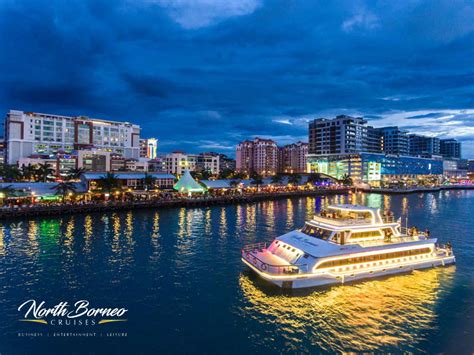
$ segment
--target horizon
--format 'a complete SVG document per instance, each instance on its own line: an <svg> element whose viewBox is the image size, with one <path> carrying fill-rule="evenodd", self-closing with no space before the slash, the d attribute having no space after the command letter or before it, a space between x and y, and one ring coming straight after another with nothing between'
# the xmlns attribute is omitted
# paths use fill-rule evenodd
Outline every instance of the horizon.
<svg viewBox="0 0 474 355"><path fill-rule="evenodd" d="M474 3L466 1L374 3L364 1L344 3L295 2L247 0L221 2L199 0L191 4L157 0L131 1L73 1L68 3L24 0L3 2L0 6L2 56L0 63L2 85L0 110L7 112L13 107L28 111L75 116L79 115L135 123L141 126L144 138L157 137L160 153L181 150L190 153L214 151L234 156L237 143L257 136L274 140L280 145L308 140L308 121L320 117L332 118L340 114L365 117L374 127L397 126L415 134L457 139L463 143L463 158L474 158L474 22Z"/></svg>

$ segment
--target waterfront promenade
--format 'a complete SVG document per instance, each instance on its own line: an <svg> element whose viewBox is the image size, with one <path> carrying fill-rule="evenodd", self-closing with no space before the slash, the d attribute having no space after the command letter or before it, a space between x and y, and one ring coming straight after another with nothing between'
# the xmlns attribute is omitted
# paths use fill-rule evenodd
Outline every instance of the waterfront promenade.
<svg viewBox="0 0 474 355"><path fill-rule="evenodd" d="M296 197L314 196L342 194L351 192L351 187L339 187L334 188L311 190L274 192L270 193L266 192L247 193L240 195L205 196L183 197L172 197L146 200L142 201L104 201L94 202L40 204L12 207L5 207L0 209L0 219L20 218L24 217L45 216L51 216L76 213L105 212L123 210L150 208L189 207L202 207L216 205L225 205L237 203L248 203L260 201Z"/></svg>

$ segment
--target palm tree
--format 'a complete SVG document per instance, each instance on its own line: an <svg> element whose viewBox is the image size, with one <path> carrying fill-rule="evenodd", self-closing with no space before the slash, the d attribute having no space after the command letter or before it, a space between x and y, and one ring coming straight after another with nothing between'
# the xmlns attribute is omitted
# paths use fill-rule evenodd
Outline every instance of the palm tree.
<svg viewBox="0 0 474 355"><path fill-rule="evenodd" d="M110 172L108 172L98 180L98 185L102 191L103 192L109 193L115 190L120 190L121 188L120 181L116 175Z"/></svg>
<svg viewBox="0 0 474 355"><path fill-rule="evenodd" d="M289 184L298 185L301 179L301 176L298 174L290 174L288 178L288 182Z"/></svg>
<svg viewBox="0 0 474 355"><path fill-rule="evenodd" d="M252 179L250 183L253 185L256 185L258 191L260 185L263 184L263 179L261 175L257 173L253 173L251 180Z"/></svg>
<svg viewBox="0 0 474 355"><path fill-rule="evenodd" d="M76 187L74 183L69 181L65 182L61 182L50 188L51 189L56 191L55 195L60 195L62 196L62 200L64 200L65 196L69 194L70 193L75 193L76 191Z"/></svg>
<svg viewBox="0 0 474 355"><path fill-rule="evenodd" d="M74 168L69 170L66 178L69 180L79 180L82 174L85 173L85 169L83 168Z"/></svg>
<svg viewBox="0 0 474 355"><path fill-rule="evenodd" d="M27 165L23 165L21 168L21 173L24 179L29 180L34 179L34 178L36 174L36 169L34 165L29 164Z"/></svg>
<svg viewBox="0 0 474 355"><path fill-rule="evenodd" d="M54 172L54 170L46 163L41 163L37 165L37 170L36 168L38 179L41 180L42 182L46 182Z"/></svg>
<svg viewBox="0 0 474 355"><path fill-rule="evenodd" d="M18 181L21 177L21 173L19 169L16 165L2 165L0 169L0 174L3 178L3 180L8 181Z"/></svg>
<svg viewBox="0 0 474 355"><path fill-rule="evenodd" d="M273 176L272 175L271 182L275 184L280 184L282 182L283 178L284 177L280 174L277 174Z"/></svg>
<svg viewBox="0 0 474 355"><path fill-rule="evenodd" d="M145 189L146 190L147 190L154 187L155 185L156 178L154 176L150 175L147 173L145 173L145 175L143 179L142 178L143 185Z"/></svg>

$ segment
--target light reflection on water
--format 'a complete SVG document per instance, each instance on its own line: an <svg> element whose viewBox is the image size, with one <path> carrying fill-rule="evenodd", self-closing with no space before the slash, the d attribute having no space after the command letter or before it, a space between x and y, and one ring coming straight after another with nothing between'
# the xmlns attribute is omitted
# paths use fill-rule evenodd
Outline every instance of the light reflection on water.
<svg viewBox="0 0 474 355"><path fill-rule="evenodd" d="M436 305L443 292L450 288L455 271L454 267L416 271L411 274L334 287L328 290L302 290L294 291L290 294L269 289L265 293L265 286L261 285L252 275L242 274L239 279L240 287L247 302L240 309L243 317L250 317L255 321L266 325L275 324L278 333L283 337L288 347L284 350L302 352L309 351L314 347L326 351L373 351L383 347L387 348L391 347L396 348L419 342L431 327L436 316ZM255 333L252 340L260 344L267 341L267 333ZM306 344L300 340L308 338L311 342Z"/></svg>

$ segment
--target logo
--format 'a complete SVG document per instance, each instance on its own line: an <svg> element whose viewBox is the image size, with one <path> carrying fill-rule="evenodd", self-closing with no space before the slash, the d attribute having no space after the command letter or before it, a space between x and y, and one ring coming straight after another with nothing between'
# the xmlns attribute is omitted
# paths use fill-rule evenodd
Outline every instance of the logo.
<svg viewBox="0 0 474 355"><path fill-rule="evenodd" d="M123 308L102 308L92 307L88 300L80 300L70 305L66 300L59 303L48 308L45 301L38 303L35 299L30 299L21 304L17 310L23 314L23 318L18 320L21 322L27 322L36 323L54 326L92 326L118 322L127 322L126 315L129 309Z"/></svg>

